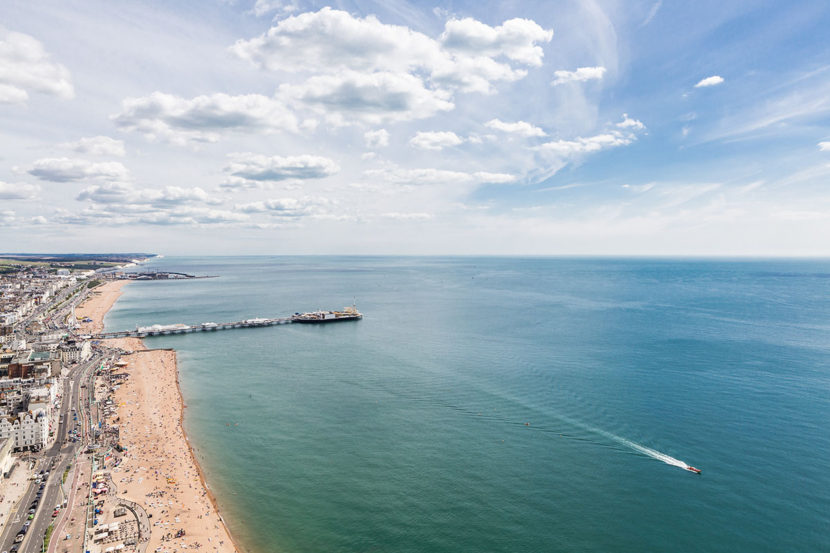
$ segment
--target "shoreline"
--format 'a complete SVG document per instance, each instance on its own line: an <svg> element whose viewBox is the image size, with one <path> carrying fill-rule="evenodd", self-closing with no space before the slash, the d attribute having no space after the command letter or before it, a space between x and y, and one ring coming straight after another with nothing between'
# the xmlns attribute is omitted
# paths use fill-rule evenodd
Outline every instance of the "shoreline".
<svg viewBox="0 0 830 553"><path fill-rule="evenodd" d="M119 410L115 416L122 429L121 440L126 447L120 465L110 468L113 480L120 479L118 496L133 500L154 516L146 552L165 552L194 547L222 553L244 551L231 533L216 499L208 483L185 428L184 417L186 406L182 392L176 351L148 350L145 341L137 338L106 339L104 343L126 350L122 359L129 363L127 373L131 376L111 395ZM94 320L81 326L84 332L102 332L104 318L122 294L121 290L129 281L115 281L102 284L78 309ZM185 531L184 537L164 540L164 535L172 524ZM184 500L177 507L172 501L184 495ZM158 503L158 496L166 499L167 503ZM168 471L161 482L158 477ZM206 539L207 543L192 540Z"/></svg>
<svg viewBox="0 0 830 553"><path fill-rule="evenodd" d="M235 551L240 552L246 551L239 546L239 541L233 536L228 525L225 520L219 507L218 502L208 483L203 470L199 462L184 425L184 414L187 406L184 402L180 384L177 357L174 349L176 379L175 377L176 388L179 399L181 416L181 430L191 458L195 466L199 479L200 484L223 526L226 533L229 537ZM142 338L138 340L147 347Z"/></svg>

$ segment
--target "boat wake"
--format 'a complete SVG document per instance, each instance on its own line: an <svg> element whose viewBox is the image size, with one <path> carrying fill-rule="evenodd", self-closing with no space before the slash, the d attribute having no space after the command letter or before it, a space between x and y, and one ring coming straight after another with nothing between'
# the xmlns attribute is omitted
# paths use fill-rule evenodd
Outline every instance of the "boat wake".
<svg viewBox="0 0 830 553"><path fill-rule="evenodd" d="M608 437L636 451L663 462L670 465L676 466L689 471L690 466L686 463L669 455L620 437L613 435L608 435Z"/></svg>
<svg viewBox="0 0 830 553"><path fill-rule="evenodd" d="M669 455L627 439L607 431L592 426L567 416L557 414L556 417L574 426L579 427L587 431L604 437L638 453L642 454L667 464L686 470L699 473L698 469L692 467L683 461Z"/></svg>

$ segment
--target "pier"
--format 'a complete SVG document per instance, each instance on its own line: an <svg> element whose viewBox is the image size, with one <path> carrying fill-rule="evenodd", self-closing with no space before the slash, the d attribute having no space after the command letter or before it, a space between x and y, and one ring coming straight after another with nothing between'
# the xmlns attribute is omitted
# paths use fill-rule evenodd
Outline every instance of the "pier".
<svg viewBox="0 0 830 553"><path fill-rule="evenodd" d="M226 330L241 328L254 328L280 325L292 323L292 317L284 318L261 318L225 323L214 323L210 322L192 325L177 324L167 325L156 325L145 327L139 327L133 330L129 330L113 332L108 332L91 335L91 339L100 339L133 337L142 338L150 336L157 336Z"/></svg>

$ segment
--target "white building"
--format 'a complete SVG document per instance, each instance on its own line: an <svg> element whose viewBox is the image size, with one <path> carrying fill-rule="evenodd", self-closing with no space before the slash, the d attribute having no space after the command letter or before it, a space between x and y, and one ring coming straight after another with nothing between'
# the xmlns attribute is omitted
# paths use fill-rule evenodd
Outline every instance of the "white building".
<svg viewBox="0 0 830 553"><path fill-rule="evenodd" d="M13 440L13 449L18 450L28 449L31 450L39 450L47 444L49 429L49 420L45 412L39 411L33 414L28 412L20 413L17 419L10 417L4 417L0 418L0 441L7 439Z"/></svg>
<svg viewBox="0 0 830 553"><path fill-rule="evenodd" d="M91 344L89 340L72 340L60 345L58 349L61 360L65 364L73 364L88 360L92 356Z"/></svg>
<svg viewBox="0 0 830 553"><path fill-rule="evenodd" d="M51 413L51 411L56 399L56 392L57 386L46 385L46 386L29 389L29 397L28 410L33 413L37 413L39 411L43 411L48 417Z"/></svg>
<svg viewBox="0 0 830 553"><path fill-rule="evenodd" d="M9 472L15 460L11 454L13 449L13 440L7 438L0 440L0 479Z"/></svg>
<svg viewBox="0 0 830 553"><path fill-rule="evenodd" d="M18 312L6 312L4 313L0 313L0 325L11 325L15 323L18 319Z"/></svg>

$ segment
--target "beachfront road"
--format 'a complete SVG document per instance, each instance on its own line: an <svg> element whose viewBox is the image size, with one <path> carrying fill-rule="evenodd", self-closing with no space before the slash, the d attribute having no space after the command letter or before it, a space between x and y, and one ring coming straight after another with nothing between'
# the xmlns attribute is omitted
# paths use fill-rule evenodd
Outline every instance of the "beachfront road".
<svg viewBox="0 0 830 553"><path fill-rule="evenodd" d="M59 422L53 446L37 456L35 473L49 471L49 475L44 480L44 489L32 521L19 548L20 553L38 553L42 550L43 540L46 530L53 521L52 513L57 505L63 505L64 493L61 487L64 472L69 464L73 461L82 446L82 442L64 444L70 430L75 424L72 419L72 409L80 410L81 380L87 378L90 370L101 362L102 356L94 356L91 360L72 369L64 382ZM28 520L30 507L37 496L39 484L33 480L23 498L10 515L5 529L0 537L0 550L5 552L10 550L17 535ZM15 470L26 470L22 466ZM60 539L57 535L52 539Z"/></svg>

